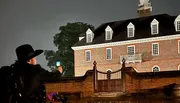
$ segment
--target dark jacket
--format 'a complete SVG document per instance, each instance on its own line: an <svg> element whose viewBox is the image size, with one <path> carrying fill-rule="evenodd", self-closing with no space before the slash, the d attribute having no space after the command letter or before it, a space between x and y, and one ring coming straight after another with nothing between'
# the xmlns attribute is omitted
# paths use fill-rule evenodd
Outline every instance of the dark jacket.
<svg viewBox="0 0 180 103"><path fill-rule="evenodd" d="M44 89L43 91L43 87L45 90L45 86L44 83L46 82L50 82L57 81L61 79L61 73L58 71L54 72L50 72L40 67L42 66L38 65L31 65L25 62L21 62L17 61L13 66L14 66L14 74L16 74L18 76L22 76L24 86L23 95L24 101L27 103L45 103L45 95L43 95Z"/></svg>

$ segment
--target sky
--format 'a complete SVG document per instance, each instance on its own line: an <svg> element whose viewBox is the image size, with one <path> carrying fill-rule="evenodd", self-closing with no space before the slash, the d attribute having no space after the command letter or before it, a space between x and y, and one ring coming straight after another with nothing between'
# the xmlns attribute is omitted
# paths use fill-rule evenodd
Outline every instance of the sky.
<svg viewBox="0 0 180 103"><path fill-rule="evenodd" d="M59 27L65 25L69 22L82 22L90 24L96 27L103 23L108 22L133 18L138 18L137 12L137 8L140 0L0 0L0 46L1 50L0 57L0 66L9 65L13 63L17 59L15 52L16 47L23 44L31 44L34 49L53 50L57 50L53 43L53 36L59 32ZM166 13L175 16L180 14L179 3L180 5L180 0L149 0L152 4L153 9L152 14L153 15ZM51 70L47 66L47 62L43 53L37 57L37 61L41 66L47 70Z"/></svg>

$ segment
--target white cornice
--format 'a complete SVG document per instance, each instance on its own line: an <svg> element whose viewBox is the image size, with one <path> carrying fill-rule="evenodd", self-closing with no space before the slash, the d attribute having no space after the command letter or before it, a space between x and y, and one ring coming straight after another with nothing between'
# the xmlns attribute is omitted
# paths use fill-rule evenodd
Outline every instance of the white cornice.
<svg viewBox="0 0 180 103"><path fill-rule="evenodd" d="M107 43L98 44L88 45L80 46L72 47L73 50L79 50L88 49L97 48L108 47L112 46L125 45L139 43L144 43L149 42L160 41L167 40L176 39L180 38L180 34L176 34L176 35L163 36L159 37L155 37L142 39L130 40L122 41Z"/></svg>

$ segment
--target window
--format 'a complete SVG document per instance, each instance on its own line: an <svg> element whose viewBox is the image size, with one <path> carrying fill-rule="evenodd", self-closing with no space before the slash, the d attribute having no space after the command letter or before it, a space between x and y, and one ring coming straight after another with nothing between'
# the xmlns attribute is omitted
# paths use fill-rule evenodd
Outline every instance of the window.
<svg viewBox="0 0 180 103"><path fill-rule="evenodd" d="M111 60L112 58L112 49L110 48L106 48L106 60Z"/></svg>
<svg viewBox="0 0 180 103"><path fill-rule="evenodd" d="M135 53L135 46L128 46L127 51L129 56L130 55L134 55Z"/></svg>
<svg viewBox="0 0 180 103"><path fill-rule="evenodd" d="M127 27L127 33L128 37L134 37L134 32L135 28L133 24L130 22Z"/></svg>
<svg viewBox="0 0 180 103"><path fill-rule="evenodd" d="M152 34L158 34L158 25L157 24L153 24L151 29L152 31L151 30Z"/></svg>
<svg viewBox="0 0 180 103"><path fill-rule="evenodd" d="M156 66L154 67L153 68L153 72L159 72L160 71L158 67Z"/></svg>
<svg viewBox="0 0 180 103"><path fill-rule="evenodd" d="M111 40L111 32L110 31L106 31L106 40Z"/></svg>
<svg viewBox="0 0 180 103"><path fill-rule="evenodd" d="M113 31L111 27L108 25L105 30L105 40L111 40L113 35Z"/></svg>
<svg viewBox="0 0 180 103"><path fill-rule="evenodd" d="M177 21L177 31L180 31L180 21Z"/></svg>
<svg viewBox="0 0 180 103"><path fill-rule="evenodd" d="M87 41L88 43L91 42L92 36L91 38L91 34L87 34Z"/></svg>
<svg viewBox="0 0 180 103"><path fill-rule="evenodd" d="M180 40L178 40L178 53L180 53Z"/></svg>
<svg viewBox="0 0 180 103"><path fill-rule="evenodd" d="M88 29L86 32L86 43L89 43L93 41L94 35L94 33L90 30L92 29Z"/></svg>
<svg viewBox="0 0 180 103"><path fill-rule="evenodd" d="M157 43L153 43L152 46L152 55L155 56L159 55L159 44Z"/></svg>
<svg viewBox="0 0 180 103"><path fill-rule="evenodd" d="M151 23L151 34L153 35L154 34L158 34L159 32L159 26L158 28L159 23L155 18Z"/></svg>
<svg viewBox="0 0 180 103"><path fill-rule="evenodd" d="M91 52L92 51L88 50L86 52L86 61L89 62L91 61Z"/></svg>
<svg viewBox="0 0 180 103"><path fill-rule="evenodd" d="M134 28L128 28L128 37L134 37Z"/></svg>

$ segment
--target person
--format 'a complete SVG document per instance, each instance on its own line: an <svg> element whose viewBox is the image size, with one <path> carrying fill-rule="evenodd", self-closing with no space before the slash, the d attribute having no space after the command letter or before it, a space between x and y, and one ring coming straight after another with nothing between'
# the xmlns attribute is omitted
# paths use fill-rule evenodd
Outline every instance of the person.
<svg viewBox="0 0 180 103"><path fill-rule="evenodd" d="M30 44L25 44L16 48L16 51L17 59L13 65L12 64L13 74L12 78L13 77L15 81L18 79L20 81L15 82L15 91L13 91L13 93L16 91L19 97L11 98L8 102L6 101L0 103L12 103L12 101L16 103L45 103L45 95L43 95L42 90L43 92L42 88L45 88L44 82L52 82L56 81L61 80L62 67L60 67L60 69L54 72L50 72L44 69L38 64L37 65L36 57L42 53L43 53L43 50L34 50ZM19 88L21 89L16 89Z"/></svg>

